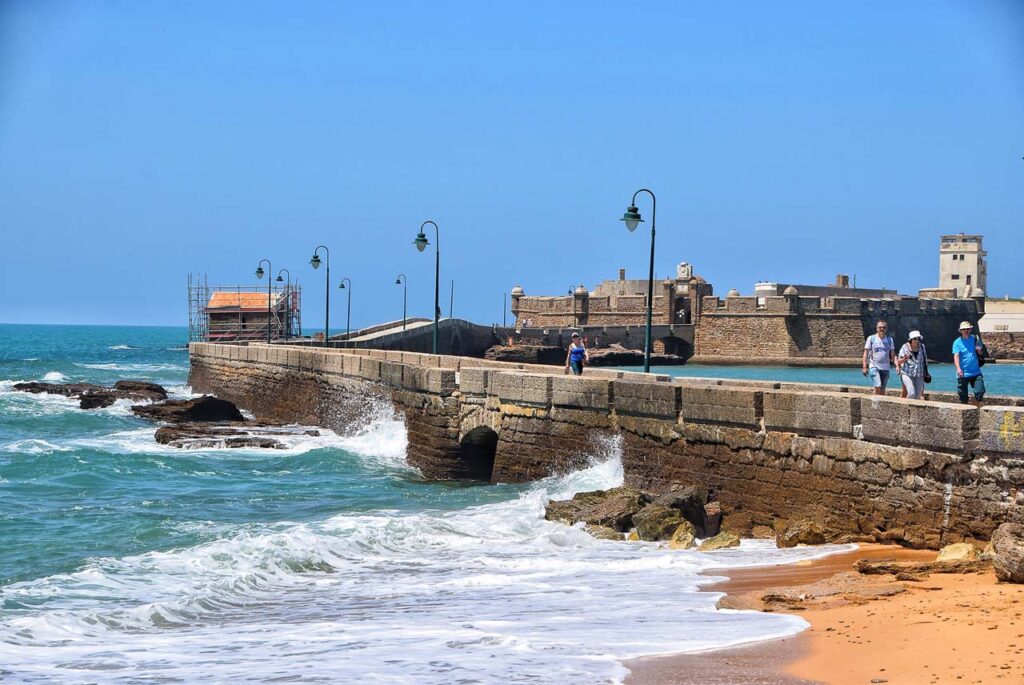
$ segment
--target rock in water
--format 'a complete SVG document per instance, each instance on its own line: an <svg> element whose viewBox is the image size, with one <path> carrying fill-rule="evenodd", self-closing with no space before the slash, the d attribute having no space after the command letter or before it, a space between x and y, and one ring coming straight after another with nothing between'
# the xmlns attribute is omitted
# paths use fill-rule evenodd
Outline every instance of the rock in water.
<svg viewBox="0 0 1024 685"><path fill-rule="evenodd" d="M633 516L633 523L641 540L648 541L657 541L670 539L677 529L686 521L678 510L661 504L653 503L643 508Z"/></svg>
<svg viewBox="0 0 1024 685"><path fill-rule="evenodd" d="M624 533L633 525L632 518L645 504L643 495L637 490L627 487L619 487L606 491L590 491L576 494L571 500L553 501L548 504L545 516L547 520L560 521L571 525L577 522L583 522L591 526L605 526Z"/></svg>
<svg viewBox="0 0 1024 685"><path fill-rule="evenodd" d="M187 400L170 400L156 404L135 406L131 408L134 414L144 418L172 423L195 422L228 422L245 420L238 408L232 402L211 396L203 396L198 398Z"/></svg>
<svg viewBox="0 0 1024 685"><path fill-rule="evenodd" d="M600 539L620 541L624 539L623 534L611 527L598 525L591 525L586 528L587 532L594 537Z"/></svg>
<svg viewBox="0 0 1024 685"><path fill-rule="evenodd" d="M130 380L119 380L114 384L113 389L131 395L133 399L139 399L148 398L154 401L162 400L166 400L168 396L166 389L157 384L144 381Z"/></svg>
<svg viewBox="0 0 1024 685"><path fill-rule="evenodd" d="M992 563L998 579L1006 582L1019 583L1024 583L1024 524L1012 523L1004 523L998 527L992 537Z"/></svg>
<svg viewBox="0 0 1024 685"><path fill-rule="evenodd" d="M706 488L692 486L679 490L675 490L658 497L654 503L677 510L688 521L693 524L697 537L710 537L716 535L721 527L722 513L719 505L715 502L708 502L708 492Z"/></svg>
<svg viewBox="0 0 1024 685"><path fill-rule="evenodd" d="M113 405L117 398L110 394L90 391L82 394L79 399L79 408L86 409L104 408Z"/></svg>
<svg viewBox="0 0 1024 685"><path fill-rule="evenodd" d="M19 383L12 386L14 390L35 393L55 394L80 399L79 406L83 409L91 409L107 407L119 399L128 399L134 401L157 401L166 399L167 393L163 386L143 381L122 380L115 383L113 387L106 387L88 383L55 384L40 382Z"/></svg>
<svg viewBox="0 0 1024 685"><path fill-rule="evenodd" d="M674 549L692 549L695 545L695 541L694 528L693 524L688 521L684 521L683 524L679 525L673 533L668 544L669 548Z"/></svg>
<svg viewBox="0 0 1024 685"><path fill-rule="evenodd" d="M783 548L795 547L799 544L812 545L824 544L826 541L826 537L822 529L817 523L810 521L802 520L791 523L780 533L776 536L776 543L778 547Z"/></svg>
<svg viewBox="0 0 1024 685"><path fill-rule="evenodd" d="M941 562L967 560L974 560L978 558L978 553L976 548L969 543L956 543L945 546L941 549L935 561Z"/></svg>
<svg viewBox="0 0 1024 685"><path fill-rule="evenodd" d="M740 546L741 542L739 537L733 533L723 532L702 542L698 549L704 552Z"/></svg>

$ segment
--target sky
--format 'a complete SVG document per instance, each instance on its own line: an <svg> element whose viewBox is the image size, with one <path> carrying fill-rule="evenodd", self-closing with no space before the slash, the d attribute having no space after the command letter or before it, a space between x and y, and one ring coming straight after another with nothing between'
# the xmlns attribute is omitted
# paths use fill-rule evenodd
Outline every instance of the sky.
<svg viewBox="0 0 1024 685"><path fill-rule="evenodd" d="M505 294L518 284L529 294L561 294L580 282L591 288L623 267L631 278L647 277L651 201L641 196L642 229L630 234L619 220L635 189L651 188L658 198L656 274L665 278L686 260L723 295L732 287L749 294L757 280L830 284L838 273L856 274L858 285L911 292L937 285L939 234L983 233L989 256L989 296L1024 296L1024 3L1017 0L648 2L346 2L1 0L0 13L0 322L186 325L187 274L206 274L211 284L257 284L253 271L264 257L302 283L305 327L321 322L326 279L308 265L313 248L322 243L331 249L332 329L345 327L342 276L352 279L352 327L401 318L402 295L396 274L407 274L410 315L430 316L433 297L433 245L420 254L412 243L424 219L440 225L442 309L447 316L450 282L454 280L454 315L483 323L502 322Z"/></svg>

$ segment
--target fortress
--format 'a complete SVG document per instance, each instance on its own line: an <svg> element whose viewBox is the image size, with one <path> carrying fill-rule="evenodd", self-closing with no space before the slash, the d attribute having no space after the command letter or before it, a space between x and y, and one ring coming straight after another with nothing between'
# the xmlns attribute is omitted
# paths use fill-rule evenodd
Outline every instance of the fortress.
<svg viewBox="0 0 1024 685"><path fill-rule="evenodd" d="M929 288L912 297L889 290L851 287L847 275L839 274L834 285L798 285L779 283L758 283L751 297L732 289L723 299L713 294L713 285L693 273L691 264L681 263L675 278L656 282L651 321L660 328L653 345L655 351L675 353L699 363L819 365L859 365L865 338L874 331L876 322L885 318L895 339L904 341L910 330L922 331L931 357L937 361L950 361L950 345L962 320L976 324L985 311L985 291L977 284L962 294L955 288ZM512 310L517 330L527 333L540 329L550 338L550 329L581 329L592 341L614 342L612 327L641 327L645 325L647 280L627 280L621 268L618 280L605 280L592 293L581 285L565 296L528 296L519 285L512 290ZM956 254L949 252L956 236L943 236L940 270L944 280L950 279L949 264ZM974 253L971 267L983 276L958 274L965 282L984 283L984 253ZM980 251L981 236L967 236ZM643 337L642 331L630 340L635 346Z"/></svg>

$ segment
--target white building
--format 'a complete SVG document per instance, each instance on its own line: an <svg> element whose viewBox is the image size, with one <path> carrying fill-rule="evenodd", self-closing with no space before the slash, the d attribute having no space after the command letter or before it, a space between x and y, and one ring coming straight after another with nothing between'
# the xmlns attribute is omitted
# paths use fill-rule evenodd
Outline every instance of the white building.
<svg viewBox="0 0 1024 685"><path fill-rule="evenodd" d="M941 236L939 274L939 289L955 290L955 296L960 298L977 297L983 295L987 288L987 268L986 259L987 253L983 248L983 235L958 234Z"/></svg>

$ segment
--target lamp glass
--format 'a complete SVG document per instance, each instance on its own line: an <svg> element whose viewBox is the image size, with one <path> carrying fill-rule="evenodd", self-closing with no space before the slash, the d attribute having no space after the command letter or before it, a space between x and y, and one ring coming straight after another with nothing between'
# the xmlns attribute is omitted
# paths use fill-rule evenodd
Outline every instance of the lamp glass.
<svg viewBox="0 0 1024 685"><path fill-rule="evenodd" d="M419 252L423 252L429 242L424 232L420 232L414 241L414 243Z"/></svg>
<svg viewBox="0 0 1024 685"><path fill-rule="evenodd" d="M643 223L644 222L636 206L629 206L623 216L621 220L625 223L627 228L630 232L635 231L639 223Z"/></svg>
<svg viewBox="0 0 1024 685"><path fill-rule="evenodd" d="M321 263L321 261L318 255L314 254L310 261L310 263L314 269L318 269Z"/></svg>
<svg viewBox="0 0 1024 685"><path fill-rule="evenodd" d="M263 278L264 272L262 268L263 267L258 267L256 271L255 272L256 277L259 279Z"/></svg>

